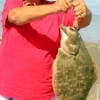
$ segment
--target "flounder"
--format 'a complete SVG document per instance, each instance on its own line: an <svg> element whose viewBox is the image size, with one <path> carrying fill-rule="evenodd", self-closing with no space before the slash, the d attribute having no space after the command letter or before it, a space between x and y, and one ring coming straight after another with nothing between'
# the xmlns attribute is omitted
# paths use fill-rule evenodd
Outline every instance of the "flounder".
<svg viewBox="0 0 100 100"><path fill-rule="evenodd" d="M56 95L59 99L60 100L86 100L86 99L91 88L93 84L96 79L96 75L94 62L93 61L84 43L80 34L75 27L67 27L63 25L60 26L62 38L61 39L61 48L58 49L58 53L55 60L53 64L53 88Z"/></svg>

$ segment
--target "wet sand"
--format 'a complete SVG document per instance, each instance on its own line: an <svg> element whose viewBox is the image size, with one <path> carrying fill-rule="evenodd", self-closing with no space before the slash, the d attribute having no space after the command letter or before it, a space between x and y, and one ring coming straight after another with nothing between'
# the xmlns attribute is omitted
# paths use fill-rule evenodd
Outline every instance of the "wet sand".
<svg viewBox="0 0 100 100"><path fill-rule="evenodd" d="M86 45L90 54L97 65L97 80L91 89L91 91L89 93L87 100L100 100L100 43L86 43Z"/></svg>

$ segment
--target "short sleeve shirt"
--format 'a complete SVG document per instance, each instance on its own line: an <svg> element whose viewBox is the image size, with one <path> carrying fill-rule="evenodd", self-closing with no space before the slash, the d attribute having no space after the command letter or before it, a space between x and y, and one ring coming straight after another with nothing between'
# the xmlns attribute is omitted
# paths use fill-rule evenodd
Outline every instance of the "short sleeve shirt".
<svg viewBox="0 0 100 100"><path fill-rule="evenodd" d="M62 19L64 14L63 12L49 15L33 21L24 25L20 26L14 25L8 22L7 19L7 15L10 10L14 8L23 6L23 4L22 0L6 0L2 14L2 19L3 31L2 42L0 48L0 94L1 94L8 97L21 98L28 98L27 100L37 100L50 100L50 98L55 95L54 94L52 86L52 65L55 58L57 54L58 49L60 46L60 37L61 39L60 33L59 26L62 22ZM65 15L64 20L64 25L69 26L73 25L74 15L73 9L69 9Z"/></svg>

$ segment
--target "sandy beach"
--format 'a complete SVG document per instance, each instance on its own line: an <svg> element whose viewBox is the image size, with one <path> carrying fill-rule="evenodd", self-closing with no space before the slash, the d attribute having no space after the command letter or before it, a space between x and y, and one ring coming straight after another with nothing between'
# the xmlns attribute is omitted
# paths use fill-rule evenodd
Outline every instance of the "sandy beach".
<svg viewBox="0 0 100 100"><path fill-rule="evenodd" d="M86 45L90 54L94 60L97 65L97 80L91 89L91 90L88 96L87 100L100 100L100 43L86 43Z"/></svg>

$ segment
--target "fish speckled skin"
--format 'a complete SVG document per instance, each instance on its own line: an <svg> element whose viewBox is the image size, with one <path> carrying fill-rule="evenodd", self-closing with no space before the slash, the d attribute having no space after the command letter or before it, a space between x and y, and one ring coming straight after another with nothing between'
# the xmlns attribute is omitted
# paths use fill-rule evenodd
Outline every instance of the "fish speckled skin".
<svg viewBox="0 0 100 100"><path fill-rule="evenodd" d="M66 27L62 25L60 26L62 35L61 44L61 48L59 48L58 53L54 62L53 67L53 88L56 95L57 96L59 97L59 100L86 100L88 94L94 82L95 76L94 64L83 41L78 31L73 27Z"/></svg>

